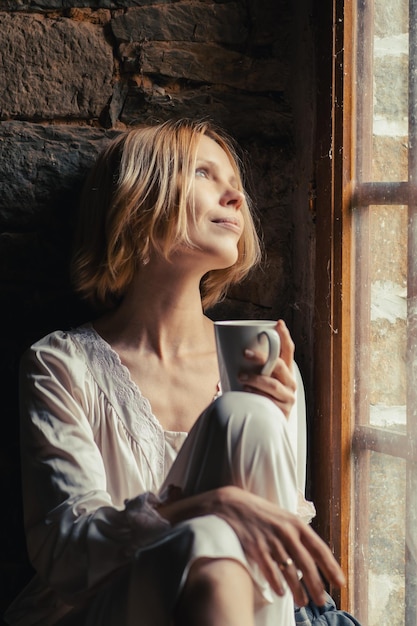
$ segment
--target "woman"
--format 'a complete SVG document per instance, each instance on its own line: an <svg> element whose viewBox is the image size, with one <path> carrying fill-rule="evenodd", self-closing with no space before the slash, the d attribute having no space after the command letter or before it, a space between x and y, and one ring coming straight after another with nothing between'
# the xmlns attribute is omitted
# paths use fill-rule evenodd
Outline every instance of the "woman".
<svg viewBox="0 0 417 626"><path fill-rule="evenodd" d="M130 130L112 141L99 158L85 184L73 268L75 284L80 293L104 311L93 323L68 332L53 333L30 348L23 361L21 386L22 446L25 522L29 553L37 575L6 615L11 624L130 626L136 624L287 626L294 623L292 594L299 605L306 601L302 580L318 604L325 600L317 565L334 584L343 584L343 575L327 547L297 515L297 468L288 426L294 412L296 392L293 358L294 346L284 322L276 323L282 346L281 355L271 376L249 376L244 380L245 392L219 393L219 376L212 322L203 312L222 297L229 285L242 279L259 260L259 247L235 152L230 141L208 124L182 121ZM259 355L248 352L247 359L260 360Z"/></svg>

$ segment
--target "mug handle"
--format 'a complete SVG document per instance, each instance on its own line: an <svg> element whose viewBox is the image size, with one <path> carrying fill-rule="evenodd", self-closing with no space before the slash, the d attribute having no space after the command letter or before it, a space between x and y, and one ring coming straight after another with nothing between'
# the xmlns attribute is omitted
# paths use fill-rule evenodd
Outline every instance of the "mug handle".
<svg viewBox="0 0 417 626"><path fill-rule="evenodd" d="M269 376L273 370L279 355L280 347L280 338L276 330L270 329L266 329L257 335L259 340L263 334L265 335L268 341L269 347L269 352L267 360L261 370L261 375Z"/></svg>

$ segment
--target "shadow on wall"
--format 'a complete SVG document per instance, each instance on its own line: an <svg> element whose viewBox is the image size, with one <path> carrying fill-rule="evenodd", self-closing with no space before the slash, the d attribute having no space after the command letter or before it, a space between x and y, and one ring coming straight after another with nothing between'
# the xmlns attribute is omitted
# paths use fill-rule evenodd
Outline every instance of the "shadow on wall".
<svg viewBox="0 0 417 626"><path fill-rule="evenodd" d="M0 301L2 319L1 332L2 357L0 361L0 372L3 422L0 449L0 489L3 504L0 526L1 548L0 579L0 615L32 574L25 548L21 499L18 411L18 371L20 358L24 350L40 337L57 328L67 328L89 318L90 314L86 306L75 297L71 289L68 270L73 226L80 189L87 169L93 162L98 151L107 139L108 133L95 131L86 135L84 145L79 145L84 133L77 132L78 142L71 145L71 131L63 129L61 136L56 129L11 122L2 124L3 140L0 144L0 162L2 174L2 199L0 213L2 228L0 251L1 280ZM68 155L64 158L58 154L65 150Z"/></svg>
<svg viewBox="0 0 417 626"><path fill-rule="evenodd" d="M86 307L72 295L69 283L67 268L70 229L63 230L64 225L49 223L34 233L21 233L15 237L10 236L8 241L2 247L2 257L7 255L7 263L13 264L15 269L25 271L27 277L19 283L12 275L1 293L2 325L2 353L0 377L2 384L2 411L3 415L1 453L0 489L3 504L0 527L1 545L0 594L0 613L4 610L10 600L32 574L26 557L21 500L18 412L18 371L20 356L27 347L41 336L56 328L67 328L89 317ZM68 205L72 199L67 193L60 201L61 209Z"/></svg>

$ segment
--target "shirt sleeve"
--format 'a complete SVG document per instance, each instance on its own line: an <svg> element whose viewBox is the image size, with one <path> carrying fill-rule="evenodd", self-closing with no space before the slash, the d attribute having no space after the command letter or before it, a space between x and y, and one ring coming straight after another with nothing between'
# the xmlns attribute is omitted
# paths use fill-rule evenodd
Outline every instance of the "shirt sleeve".
<svg viewBox="0 0 417 626"><path fill-rule="evenodd" d="M134 552L168 530L171 526L155 510L156 497L152 494L141 494L125 503L125 508L115 507L106 488L106 472L100 451L94 439L93 394L97 392L86 362L69 336L62 333L55 333L31 348L24 356L21 363L20 389L21 439L22 471L25 524L29 556L35 569L47 585L55 589L65 601L74 604L81 600L102 580L129 560Z"/></svg>

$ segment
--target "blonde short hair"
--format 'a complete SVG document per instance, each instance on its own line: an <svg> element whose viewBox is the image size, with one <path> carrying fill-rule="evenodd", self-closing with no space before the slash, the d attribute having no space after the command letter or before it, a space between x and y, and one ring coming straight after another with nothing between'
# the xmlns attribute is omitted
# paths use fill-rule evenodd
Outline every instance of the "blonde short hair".
<svg viewBox="0 0 417 626"><path fill-rule="evenodd" d="M157 252L169 259L170 253L182 243L192 245L188 233L193 175L199 136L206 135L215 141L226 153L235 172L239 190L246 195L241 209L244 220L244 232L238 243L238 259L234 265L226 269L209 271L201 281L201 294L204 308L211 307L224 296L229 286L242 280L260 259L260 248L249 200L243 189L241 164L232 140L207 121L178 120L165 122L160 125L136 127L120 134L108 144L98 158L85 183L81 200L79 221L72 264L72 275L75 288L92 304L99 308L114 306L122 297L141 263L146 263L151 252Z"/></svg>

